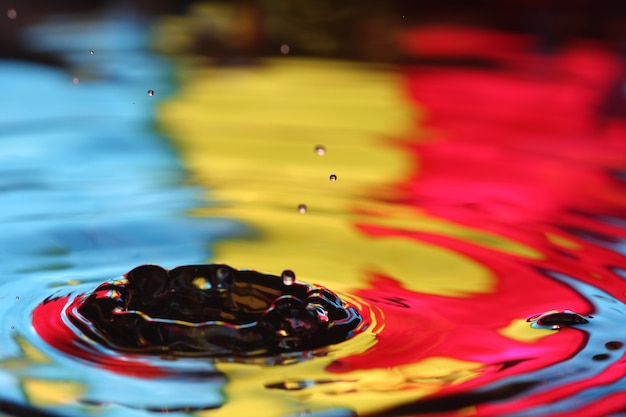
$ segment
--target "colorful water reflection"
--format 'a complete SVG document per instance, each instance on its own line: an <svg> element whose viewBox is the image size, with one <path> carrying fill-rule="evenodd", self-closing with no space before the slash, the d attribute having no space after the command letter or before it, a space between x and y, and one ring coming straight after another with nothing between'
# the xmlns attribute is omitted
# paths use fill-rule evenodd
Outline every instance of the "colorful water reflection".
<svg viewBox="0 0 626 417"><path fill-rule="evenodd" d="M339 357L316 370L322 377L311 377L301 368L250 371L238 365L220 364L217 368L229 377L229 402L214 415L226 415L259 402L273 408L267 415L290 414L289 401L300 401L302 409L347 408L361 415L403 415L433 412L468 415L512 415L565 413L584 407L586 415L603 415L621 410L612 397L619 394L623 338L609 330L621 321L624 286L624 184L616 173L626 165L626 132L618 119L609 131L598 129L595 103L619 64L611 54L594 44L574 45L551 58L546 72L529 70L539 58L530 52L529 38L462 30L461 36L476 35L478 46L508 39L517 47L508 54L482 52L501 64L501 68L420 67L395 73L339 63L289 59L266 62L260 67L222 70L197 68L183 74L189 81L177 97L161 106L161 126L174 140L195 181L211 189L210 197L224 204L193 211L197 216L229 216L253 225L258 234L250 239L223 241L216 246L216 260L275 271L287 265L303 276L353 294L381 311L374 345L362 352ZM590 323L565 325L558 331L531 327L527 319L552 310L588 315ZM251 395L252 386L271 383L277 373L296 387L258 399ZM407 34L407 42L416 41L436 30ZM312 152L317 143L326 146L323 157ZM305 216L297 212L298 202L308 205ZM315 380L338 380L334 383L314 384ZM335 183L327 180L331 172L339 177ZM446 31L454 43L455 30Z"/></svg>
<svg viewBox="0 0 626 417"><path fill-rule="evenodd" d="M359 309L372 325L364 332L313 357L283 366L125 354L91 343L92 355L85 357L86 336L60 322L70 289L64 286L53 303L30 299L38 334L25 325L11 336L18 348L1 366L13 370L28 401L40 409L104 415L150 415L155 412L206 417L242 415L272 416L535 415L605 415L622 412L624 338L618 333L624 314L626 263L624 256L626 131L621 120L606 119L596 105L620 66L615 57L597 44L577 44L545 60L531 53L529 38L449 28L409 32L401 39L407 51L438 55L459 54L454 45L461 37L464 53L479 54L500 64L495 67L426 67L398 69L334 61L283 58L237 68L213 68L183 58L177 61L181 90L161 102L157 125L173 143L194 184L206 192L206 204L189 211L194 220L227 219L250 226L245 234L239 229L207 249L211 261L277 274L284 269L295 270L299 279L331 288ZM61 339L70 343L69 355L50 348ZM416 47L434 37L442 48L431 50ZM93 289L92 282L75 286L74 293ZM569 311L587 321L568 321Z"/></svg>

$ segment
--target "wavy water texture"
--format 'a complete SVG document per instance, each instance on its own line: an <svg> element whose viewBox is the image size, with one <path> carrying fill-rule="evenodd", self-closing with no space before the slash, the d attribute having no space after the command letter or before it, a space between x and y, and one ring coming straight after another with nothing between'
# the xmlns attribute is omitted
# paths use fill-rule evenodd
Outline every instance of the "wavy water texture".
<svg viewBox="0 0 626 417"><path fill-rule="evenodd" d="M418 68L397 73L339 63L289 59L267 62L258 67L233 70L191 69L182 76L189 81L178 96L161 107L162 128L173 138L196 183L212 188L210 195L223 205L194 211L197 216L231 216L254 226L256 236L243 240L227 240L216 245L216 260L243 266L252 264L272 271L288 265L304 277L343 289L381 310L380 327L374 331L375 344L364 351L340 357L317 368L325 380L340 379L341 383L321 384L301 366L277 371L285 381L300 381L294 389L254 396L253 384L266 386L279 376L272 370L219 365L231 382L226 388L230 401L220 410L206 415L227 415L258 404L267 416L293 413L297 402L305 410L348 409L360 415L403 415L433 412L468 415L547 415L583 407L588 415L606 415L613 397L621 392L620 363L624 338L610 330L621 322L624 287L625 187L618 174L626 165L626 148L621 121L608 121L610 129L598 125L597 102L619 65L612 54L594 44L575 45L550 58L549 72L531 70L542 59L530 53L530 38L446 28L448 36L461 36L488 58L500 61L501 68ZM531 327L527 319L551 311L572 311L590 318L588 324L563 325L559 331ZM442 32L436 28L407 34L408 44ZM509 54L489 53L491 42L516 45ZM327 149L322 157L313 152L319 143ZM307 205L306 215L295 210L299 202Z"/></svg>
<svg viewBox="0 0 626 417"><path fill-rule="evenodd" d="M495 65L398 68L286 56L243 67L209 67L196 57L175 57L173 69L147 52L148 30L143 21L114 14L87 23L63 19L30 32L39 47L62 55L83 71L75 78L61 71L24 64L3 63L0 72L16 82L7 90L16 105L4 112L1 159L6 182L0 182L3 275L0 344L0 412L18 415L118 416L143 417L163 413L179 416L213 417L254 414L259 417L311 416L318 417L435 415L444 416L609 415L623 413L625 336L621 334L626 290L626 126L601 106L621 66L617 58L601 45L582 42L545 57L532 53L532 38L452 27L410 30L397 39L408 54L479 56ZM243 361L122 352L91 338L67 320L67 310L105 281L117 278L139 263L160 263L167 267L200 262L222 263L276 275L289 268L298 280L328 287L360 312L369 327L353 337L291 362ZM50 87L55 100L37 95Z"/></svg>

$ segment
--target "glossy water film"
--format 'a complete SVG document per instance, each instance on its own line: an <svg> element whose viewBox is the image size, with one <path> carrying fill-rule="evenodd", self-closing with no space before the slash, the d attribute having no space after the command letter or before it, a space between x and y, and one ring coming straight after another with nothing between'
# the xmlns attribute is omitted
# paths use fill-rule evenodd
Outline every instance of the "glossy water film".
<svg viewBox="0 0 626 417"><path fill-rule="evenodd" d="M473 5L449 7L459 14L440 25L441 9L430 4L321 2L309 5L264 2L114 3L91 11L88 4L51 3L43 9L17 4L8 9L0 38L0 80L4 80L0 116L0 258L2 264L0 320L0 414L9 416L222 417L254 415L258 417L557 416L615 417L624 413L626 335L621 331L626 315L626 130L620 33L621 12L610 8L586 14L574 7L510 4L481 9ZM583 30L575 25L593 14Z"/></svg>

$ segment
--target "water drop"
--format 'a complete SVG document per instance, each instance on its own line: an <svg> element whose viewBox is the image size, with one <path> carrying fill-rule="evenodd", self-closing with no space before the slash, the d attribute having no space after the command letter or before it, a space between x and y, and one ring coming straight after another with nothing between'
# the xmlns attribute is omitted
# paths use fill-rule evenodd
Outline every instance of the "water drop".
<svg viewBox="0 0 626 417"><path fill-rule="evenodd" d="M216 288L219 290L227 290L231 288L232 284L233 278L229 269L225 268L219 268L216 272L216 279L217 277Z"/></svg>
<svg viewBox="0 0 626 417"><path fill-rule="evenodd" d="M286 55L290 52L290 49L289 45L285 44L283 44L280 46L280 50L281 54Z"/></svg>
<svg viewBox="0 0 626 417"><path fill-rule="evenodd" d="M327 310L320 304L316 303L311 303L307 305L306 309L313 313L318 319L320 323L328 323L329 321L329 314Z"/></svg>
<svg viewBox="0 0 626 417"><path fill-rule="evenodd" d="M9 19L15 19L17 17L17 13L15 9L10 9L7 11L7 15Z"/></svg>
<svg viewBox="0 0 626 417"><path fill-rule="evenodd" d="M558 330L562 328L576 325L585 324L589 322L586 318L579 314L569 310L559 311L553 310L528 319L529 322L533 322L532 327L539 328L550 328L554 330Z"/></svg>
<svg viewBox="0 0 626 417"><path fill-rule="evenodd" d="M331 182L335 182L337 180L337 176L335 174L331 174L329 178Z"/></svg>
<svg viewBox="0 0 626 417"><path fill-rule="evenodd" d="M90 50L90 55L94 55L94 50Z"/></svg>
<svg viewBox="0 0 626 417"><path fill-rule="evenodd" d="M611 341L606 343L605 342L605 347L609 350L615 350L619 349L623 347L623 343L618 341Z"/></svg>
<svg viewBox="0 0 626 417"><path fill-rule="evenodd" d="M150 89L149 91L148 89L148 95L150 96L154 96L154 90Z"/></svg>
<svg viewBox="0 0 626 417"><path fill-rule="evenodd" d="M15 327L13 324L11 327L11 330L14 330L15 328Z"/></svg>
<svg viewBox="0 0 626 417"><path fill-rule="evenodd" d="M322 145L318 145L316 146L315 147L315 152L320 156L321 156L325 155L326 151L326 148Z"/></svg>
<svg viewBox="0 0 626 417"><path fill-rule="evenodd" d="M78 77L74 77L73 80L73 84L77 85L78 83L79 85L79 81L80 81Z"/></svg>
<svg viewBox="0 0 626 417"><path fill-rule="evenodd" d="M18 296L15 297L16 301L19 301L20 297Z"/></svg>
<svg viewBox="0 0 626 417"><path fill-rule="evenodd" d="M304 204L299 204L298 207L298 212L301 214L305 214L307 211L307 206Z"/></svg>
<svg viewBox="0 0 626 417"><path fill-rule="evenodd" d="M283 280L283 283L288 286L293 285L295 282L296 277L294 272L291 270L284 270L281 275Z"/></svg>

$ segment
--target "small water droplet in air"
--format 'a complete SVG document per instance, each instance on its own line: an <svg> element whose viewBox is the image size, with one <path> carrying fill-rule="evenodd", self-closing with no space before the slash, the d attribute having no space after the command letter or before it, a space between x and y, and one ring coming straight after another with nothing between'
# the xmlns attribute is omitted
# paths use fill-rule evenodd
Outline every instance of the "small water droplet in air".
<svg viewBox="0 0 626 417"><path fill-rule="evenodd" d="M329 178L331 180L329 181L335 182L337 180L337 176L335 174L331 174Z"/></svg>
<svg viewBox="0 0 626 417"><path fill-rule="evenodd" d="M16 301L19 301L20 297L18 296L15 297Z"/></svg>
<svg viewBox="0 0 626 417"><path fill-rule="evenodd" d="M15 9L10 9L7 11L7 15L9 19L15 19L17 17L17 13Z"/></svg>
<svg viewBox="0 0 626 417"><path fill-rule="evenodd" d="M298 212L301 214L305 214L307 211L307 206L304 204L299 204L298 207Z"/></svg>
<svg viewBox="0 0 626 417"><path fill-rule="evenodd" d="M295 278L295 273L291 270L284 270L281 275L283 280L283 283L288 286L294 284L296 277Z"/></svg>
<svg viewBox="0 0 626 417"><path fill-rule="evenodd" d="M280 50L281 54L285 55L289 53L290 51L290 49L289 45L285 44L283 44L280 46Z"/></svg>
<svg viewBox="0 0 626 417"><path fill-rule="evenodd" d="M90 50L90 55L94 55L94 50Z"/></svg>
<svg viewBox="0 0 626 417"><path fill-rule="evenodd" d="M79 81L80 81L78 77L74 77L73 80L73 84L77 85L78 83L79 85Z"/></svg>
<svg viewBox="0 0 626 417"><path fill-rule="evenodd" d="M11 328L11 330L14 330L15 328L16 327L12 325Z"/></svg>
<svg viewBox="0 0 626 417"><path fill-rule="evenodd" d="M150 96L154 96L155 92L154 94L154 90L150 89L149 91L148 89L148 95Z"/></svg>
<svg viewBox="0 0 626 417"><path fill-rule="evenodd" d="M315 145L315 151L318 155L322 156L325 155L326 151L325 147L321 145L317 145L316 147Z"/></svg>

